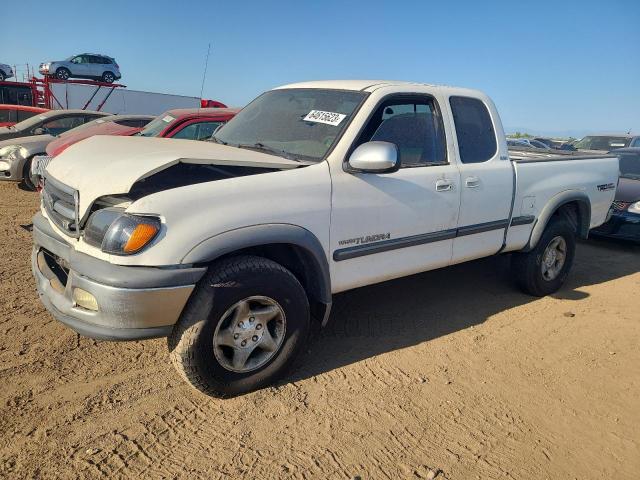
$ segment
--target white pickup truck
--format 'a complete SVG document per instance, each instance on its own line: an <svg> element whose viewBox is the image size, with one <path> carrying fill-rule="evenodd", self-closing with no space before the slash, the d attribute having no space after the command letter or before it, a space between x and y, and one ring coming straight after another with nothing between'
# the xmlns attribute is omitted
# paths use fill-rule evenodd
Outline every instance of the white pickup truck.
<svg viewBox="0 0 640 480"><path fill-rule="evenodd" d="M32 266L41 300L55 317L79 333L98 339L129 340L166 336L174 365L185 379L205 394L234 396L271 383L283 374L306 342L312 322L326 323L334 293L492 255L511 252L515 279L526 293L542 296L560 289L574 261L575 239L606 221L618 181L618 158L586 155L510 158L499 116L490 98L475 90L411 83L376 81L324 81L289 85L268 91L249 104L208 142L126 137L94 137L70 147L50 164L45 174L41 213L34 217Z"/></svg>

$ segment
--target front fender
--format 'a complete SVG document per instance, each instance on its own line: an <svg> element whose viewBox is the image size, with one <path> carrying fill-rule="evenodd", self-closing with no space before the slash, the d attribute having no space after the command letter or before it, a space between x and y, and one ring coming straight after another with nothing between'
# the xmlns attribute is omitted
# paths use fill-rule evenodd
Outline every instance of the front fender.
<svg viewBox="0 0 640 480"><path fill-rule="evenodd" d="M331 304L331 283L328 263L326 254L318 238L308 230L300 226L289 224L260 224L227 231L208 238L194 247L182 258L181 263L186 264L197 264L210 262L226 254L248 248L265 245L280 244L294 245L302 249L313 262L312 268L316 271L318 300Z"/></svg>

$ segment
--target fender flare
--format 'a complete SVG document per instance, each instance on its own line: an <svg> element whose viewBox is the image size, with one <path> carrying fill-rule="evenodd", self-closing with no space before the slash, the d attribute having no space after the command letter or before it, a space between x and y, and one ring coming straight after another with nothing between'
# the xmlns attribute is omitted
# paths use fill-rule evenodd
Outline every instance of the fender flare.
<svg viewBox="0 0 640 480"><path fill-rule="evenodd" d="M271 244L287 244L294 245L304 251L312 263L312 267L315 271L313 289L317 296L317 300L327 305L331 305L331 284L329 266L325 251L317 237L307 229L293 224L260 224L231 230L215 235L204 240L189 250L180 262L184 264L208 263L226 254L248 248Z"/></svg>
<svg viewBox="0 0 640 480"><path fill-rule="evenodd" d="M536 246L554 213L563 206L573 202L577 202L579 209L579 216L578 235L582 238L587 238L589 230L591 217L591 204L588 196L584 191L568 190L560 193L550 199L540 213L533 228L528 242L523 251L530 251Z"/></svg>

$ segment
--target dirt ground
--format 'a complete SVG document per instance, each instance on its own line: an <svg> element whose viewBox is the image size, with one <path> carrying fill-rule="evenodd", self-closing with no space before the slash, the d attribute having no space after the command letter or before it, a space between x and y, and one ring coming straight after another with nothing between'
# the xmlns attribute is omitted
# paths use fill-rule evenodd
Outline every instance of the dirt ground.
<svg viewBox="0 0 640 480"><path fill-rule="evenodd" d="M444 479L640 479L640 248L602 241L581 243L568 285L554 297L535 299L519 293L510 282L507 257L496 257L337 295L330 325L312 344L295 372L279 386L229 400L205 398L182 382L171 368L165 340L130 343L104 343L82 338L52 319L38 301L29 266L31 240L28 226L38 204L36 195L2 183L0 187L0 289L0 478L307 478L366 479L431 478Z"/></svg>

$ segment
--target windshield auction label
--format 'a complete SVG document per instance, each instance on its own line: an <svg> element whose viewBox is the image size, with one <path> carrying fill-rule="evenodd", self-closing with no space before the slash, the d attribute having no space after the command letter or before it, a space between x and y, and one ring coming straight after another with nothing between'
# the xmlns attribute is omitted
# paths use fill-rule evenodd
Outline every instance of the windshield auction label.
<svg viewBox="0 0 640 480"><path fill-rule="evenodd" d="M335 126L339 125L346 116L345 114L323 111L316 110L312 110L305 116L303 120L311 122L322 123Z"/></svg>

